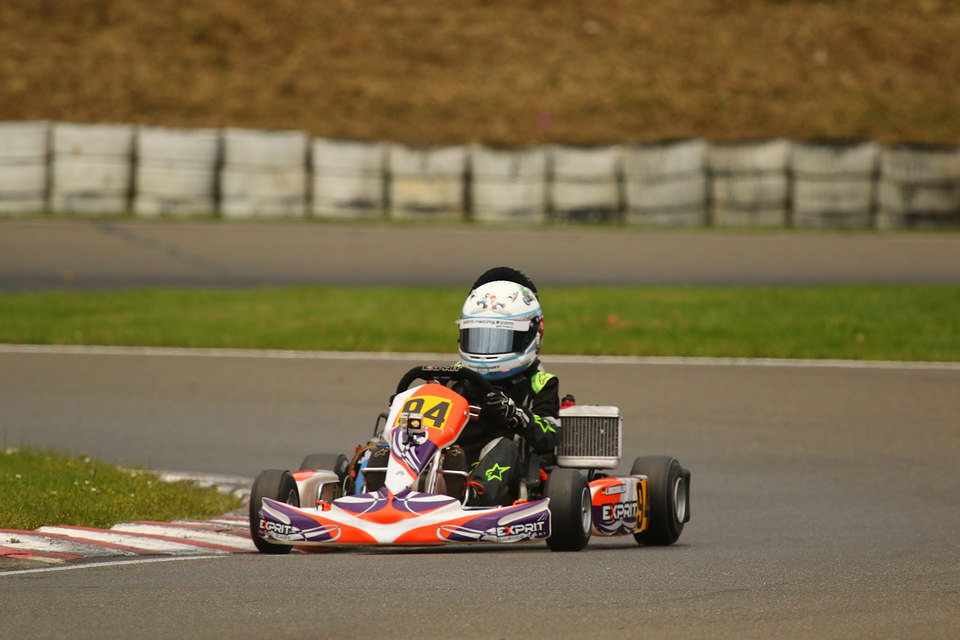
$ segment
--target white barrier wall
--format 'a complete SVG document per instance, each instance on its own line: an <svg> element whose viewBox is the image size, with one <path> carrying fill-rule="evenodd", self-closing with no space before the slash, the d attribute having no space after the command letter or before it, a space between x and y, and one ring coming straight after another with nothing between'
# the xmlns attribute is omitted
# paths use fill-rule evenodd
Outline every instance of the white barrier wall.
<svg viewBox="0 0 960 640"><path fill-rule="evenodd" d="M911 229L960 228L960 147L884 146L872 143L764 141L714 144L699 139L607 147L547 146L519 149L496 149L479 146L420 146L310 138L306 132L239 129L180 129L112 124L0 122L0 216L49 211L54 213L133 214L139 217L200 215L230 219L258 216L381 217L542 223L551 219L644 225Z"/></svg>
<svg viewBox="0 0 960 640"><path fill-rule="evenodd" d="M547 218L547 154L544 148L516 149L497 149L474 145L470 151L470 203L473 220L488 222L544 222Z"/></svg>
<svg viewBox="0 0 960 640"><path fill-rule="evenodd" d="M0 122L0 213L11 214L38 212L46 209L47 195L50 123L43 121L35 122Z"/></svg>
<svg viewBox="0 0 960 640"><path fill-rule="evenodd" d="M872 224L872 217L875 206L875 182L879 163L880 145L870 142L858 143L807 143L794 145L791 154L793 226L804 228L869 228Z"/></svg>
<svg viewBox="0 0 960 640"><path fill-rule="evenodd" d="M717 226L779 227L786 226L789 190L787 169L791 142L784 140L773 140L764 142L732 143L711 146L709 153L709 168L711 175L711 185L712 223Z"/></svg>
<svg viewBox="0 0 960 640"><path fill-rule="evenodd" d="M220 156L220 133L215 129L178 129L159 127L140 127L137 132L136 149L135 192L133 203L134 214L141 217L196 215L213 216L216 211L216 194L218 165Z"/></svg>
<svg viewBox="0 0 960 640"><path fill-rule="evenodd" d="M621 146L599 147L578 147L555 144L550 150L551 181L550 186L550 202L553 217L558 220L575 221L614 221L618 219L621 208L620 180L621 170Z"/></svg>
<svg viewBox="0 0 960 640"><path fill-rule="evenodd" d="M623 151L623 171L625 206L625 221L630 224L668 226L705 226L708 221L708 184L706 171L708 144L704 139L627 146Z"/></svg>
<svg viewBox="0 0 960 640"><path fill-rule="evenodd" d="M303 131L269 131L229 128L223 131L223 164L220 174L220 188L221 192L220 211L224 218L277 217L304 217L307 211L308 185L307 161L308 155L308 134Z"/></svg>
<svg viewBox="0 0 960 640"><path fill-rule="evenodd" d="M878 229L923 228L937 228L960 225L960 149L953 148L896 147L883 150L880 163Z"/></svg>
<svg viewBox="0 0 960 640"><path fill-rule="evenodd" d="M89 124L55 123L52 130L51 185L50 204L52 209L59 212L87 214L115 214L129 211L132 186L134 126L124 124Z"/></svg>
<svg viewBox="0 0 960 640"><path fill-rule="evenodd" d="M466 212L466 193L465 182L467 170L468 150L463 146L419 147L391 143L389 147L389 187L390 217L397 219L425 218L438 219L459 219L464 217Z"/></svg>
<svg viewBox="0 0 960 640"><path fill-rule="evenodd" d="M386 211L386 145L379 142L345 141L317 138L311 144L312 176L312 211L315 217L364 218L384 216Z"/></svg>

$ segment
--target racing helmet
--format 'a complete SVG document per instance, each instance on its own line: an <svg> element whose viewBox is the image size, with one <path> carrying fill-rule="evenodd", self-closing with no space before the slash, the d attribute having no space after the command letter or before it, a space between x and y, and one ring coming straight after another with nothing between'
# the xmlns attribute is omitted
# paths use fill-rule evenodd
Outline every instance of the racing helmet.
<svg viewBox="0 0 960 640"><path fill-rule="evenodd" d="M460 363L489 380L506 378L521 372L536 361L541 347L543 328L543 317L535 286L524 274L511 268L499 267L485 273L474 284L463 306L458 324Z"/></svg>

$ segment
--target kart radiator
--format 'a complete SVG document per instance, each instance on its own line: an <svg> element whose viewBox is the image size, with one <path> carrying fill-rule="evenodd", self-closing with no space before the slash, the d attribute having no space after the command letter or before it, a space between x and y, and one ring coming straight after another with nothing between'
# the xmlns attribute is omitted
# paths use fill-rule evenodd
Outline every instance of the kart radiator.
<svg viewBox="0 0 960 640"><path fill-rule="evenodd" d="M621 447L621 418L619 408L615 406L589 405L575 405L560 410L561 426L561 434L560 443L557 448L557 462L560 467L588 468L615 468L619 464Z"/></svg>

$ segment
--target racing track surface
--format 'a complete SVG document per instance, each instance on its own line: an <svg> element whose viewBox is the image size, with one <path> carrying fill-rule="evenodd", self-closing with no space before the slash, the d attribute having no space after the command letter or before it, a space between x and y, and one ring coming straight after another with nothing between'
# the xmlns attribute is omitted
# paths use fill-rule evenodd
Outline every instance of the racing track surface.
<svg viewBox="0 0 960 640"><path fill-rule="evenodd" d="M76 568L49 572L0 575L0 606L4 636L37 638L386 637L448 638L463 633L479 638L590 637L787 638L954 638L960 617L960 589L958 431L960 372L957 367L902 369L648 363L614 364L551 363L549 367L581 402L620 404L625 416L624 458L647 453L672 453L693 470L693 520L675 547L639 548L630 538L595 541L580 554L552 554L543 546L449 548L424 551L346 551L273 557L245 554L214 558ZM27 441L150 466L252 475L268 466L296 466L305 452L347 448L367 434L396 379L414 362L165 355L62 355L5 351L0 354L0 402L6 443Z"/></svg>
<svg viewBox="0 0 960 640"><path fill-rule="evenodd" d="M656 361L613 364L550 359L548 338L545 362L579 401L620 405L625 416L624 465L640 454L672 453L693 470L693 521L673 548L639 548L629 539L596 540L580 554L552 554L543 546L450 548L424 551L360 551L268 557L251 554L100 565L71 564L33 573L0 573L0 637L61 638L555 637L820 638L954 638L960 623L960 511L956 497L960 492L960 372L957 367L871 368ZM0 291L64 286L87 288L153 284L231 286L307 282L468 284L481 268L503 261L526 269L543 285L602 283L802 284L838 282L960 282L960 235L646 233L395 229L298 225L175 225L0 220ZM295 467L306 452L349 449L367 435L400 374L415 361L279 357L275 354L173 355L35 352L0 347L0 433L5 447L25 442L154 468L252 476L265 467Z"/></svg>
<svg viewBox="0 0 960 640"><path fill-rule="evenodd" d="M162 222L0 219L0 291L69 287L81 289L156 285L234 287L318 283L359 285L450 285L467 287L485 268L504 263L527 271L540 286L610 284L795 285L833 283L960 283L960 233L918 234L667 231L640 231L635 229L554 227L538 230L509 230L463 226L381 226L290 223L280 224L166 223Z"/></svg>

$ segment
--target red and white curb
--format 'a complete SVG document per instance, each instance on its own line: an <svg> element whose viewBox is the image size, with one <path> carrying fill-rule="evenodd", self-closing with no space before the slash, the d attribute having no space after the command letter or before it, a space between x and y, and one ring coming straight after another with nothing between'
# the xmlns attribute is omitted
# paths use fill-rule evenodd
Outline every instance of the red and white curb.
<svg viewBox="0 0 960 640"><path fill-rule="evenodd" d="M178 520L171 522L136 521L117 524L108 529L71 526L43 526L33 531L0 529L0 558L14 558L56 563L85 558L150 555L179 556L241 553L257 551L249 534L249 519L245 516L229 514L205 520ZM205 486L215 486L222 491L248 500L252 480L241 477L178 473L161 473L161 478L172 481L191 480Z"/></svg>
<svg viewBox="0 0 960 640"><path fill-rule="evenodd" d="M143 521L119 523L108 529L68 526L44 526L34 531L0 530L0 556L4 557L36 560L53 563L89 557L155 555L184 556L254 552L256 549L250 537L248 519L241 516L223 516L212 520L198 521L151 522Z"/></svg>

